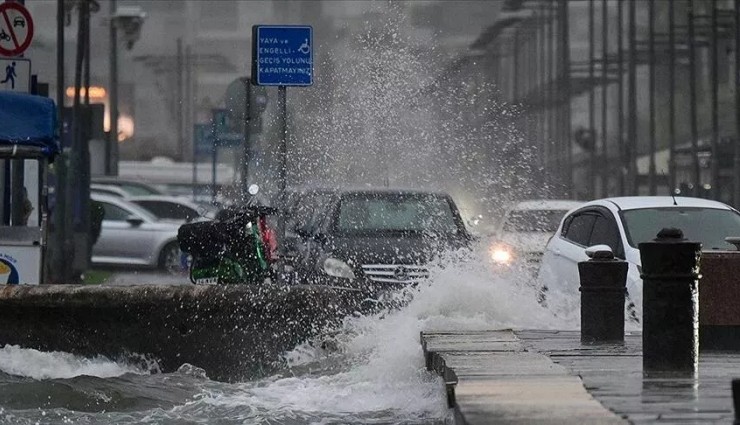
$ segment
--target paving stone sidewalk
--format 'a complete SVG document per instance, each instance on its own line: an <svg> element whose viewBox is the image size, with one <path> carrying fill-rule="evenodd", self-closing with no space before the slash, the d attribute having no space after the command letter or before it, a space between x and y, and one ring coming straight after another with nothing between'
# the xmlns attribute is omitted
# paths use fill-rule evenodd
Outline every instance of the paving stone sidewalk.
<svg viewBox="0 0 740 425"><path fill-rule="evenodd" d="M667 375L644 377L642 372L641 337L639 333L628 334L624 345L581 345L578 331L523 331L498 330L474 332L427 332L422 334L422 343L427 353L456 375L457 383L454 387L454 399L467 424L537 424L702 423L733 423L734 413L732 404L731 381L733 376L740 376L740 353L701 353L699 374L694 377Z"/></svg>

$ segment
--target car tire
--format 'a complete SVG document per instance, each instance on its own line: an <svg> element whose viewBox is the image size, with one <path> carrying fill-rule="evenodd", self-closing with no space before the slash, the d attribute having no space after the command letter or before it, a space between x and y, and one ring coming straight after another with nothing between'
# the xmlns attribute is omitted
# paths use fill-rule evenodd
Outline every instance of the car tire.
<svg viewBox="0 0 740 425"><path fill-rule="evenodd" d="M158 262L158 267L162 270L174 274L181 270L181 252L178 243L173 241L165 245L160 252Z"/></svg>

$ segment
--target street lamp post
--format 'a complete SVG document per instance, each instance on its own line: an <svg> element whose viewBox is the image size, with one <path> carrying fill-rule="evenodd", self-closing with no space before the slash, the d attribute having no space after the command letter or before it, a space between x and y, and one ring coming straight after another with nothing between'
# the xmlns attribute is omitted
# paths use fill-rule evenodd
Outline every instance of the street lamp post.
<svg viewBox="0 0 740 425"><path fill-rule="evenodd" d="M119 158L118 147L118 44L118 29L122 29L127 49L131 49L140 36L141 27L147 15L141 8L136 6L118 7L117 0L110 0L109 9L109 59L110 73L109 90L110 94L109 137L110 161L107 173L111 175L118 175L118 162Z"/></svg>
<svg viewBox="0 0 740 425"><path fill-rule="evenodd" d="M106 174L116 176L118 175L118 55L117 51L118 43L117 28L114 21L114 17L116 13L117 0L110 0L109 7L110 18L109 31L109 96L109 136L107 154Z"/></svg>

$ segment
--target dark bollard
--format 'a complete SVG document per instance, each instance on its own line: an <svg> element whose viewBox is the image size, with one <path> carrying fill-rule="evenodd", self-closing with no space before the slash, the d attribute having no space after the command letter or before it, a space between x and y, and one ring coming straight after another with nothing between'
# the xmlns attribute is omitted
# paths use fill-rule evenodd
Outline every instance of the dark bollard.
<svg viewBox="0 0 740 425"><path fill-rule="evenodd" d="M586 250L591 260L578 263L580 280L581 304L581 343L624 343L624 311L626 288L626 281L628 266L627 262L615 259L611 250L604 246L605 250Z"/></svg>
<svg viewBox="0 0 740 425"><path fill-rule="evenodd" d="M698 365L699 339L698 322L698 294L699 262L701 254L701 244L686 241L681 230L672 228L661 230L654 241L639 244L642 266L643 294L643 372L659 371L696 372Z"/></svg>
<svg viewBox="0 0 740 425"><path fill-rule="evenodd" d="M740 425L740 379L732 379L732 394L734 410L735 414L734 425Z"/></svg>

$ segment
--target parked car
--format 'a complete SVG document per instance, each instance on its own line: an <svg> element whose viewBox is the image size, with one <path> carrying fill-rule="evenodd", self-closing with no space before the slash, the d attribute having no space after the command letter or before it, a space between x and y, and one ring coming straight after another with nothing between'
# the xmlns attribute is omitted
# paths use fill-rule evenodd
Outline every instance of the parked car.
<svg viewBox="0 0 740 425"><path fill-rule="evenodd" d="M725 241L725 237L740 236L740 212L722 203L703 199L683 197L671 197L641 196L603 199L592 201L569 213L561 222L555 235L547 245L539 272L538 283L546 290L577 294L579 285L578 262L589 260L585 249L598 245L608 246L616 257L628 261L627 290L634 310L640 312L642 297L641 262L638 244L654 239L662 228L680 228L688 240L702 243L702 250L735 250L734 246Z"/></svg>
<svg viewBox="0 0 740 425"><path fill-rule="evenodd" d="M126 198L130 195L127 192L120 188L115 186L110 186L92 183L90 187L91 194L96 194L121 198Z"/></svg>
<svg viewBox="0 0 740 425"><path fill-rule="evenodd" d="M99 187L105 186L108 187L115 187L120 189L129 196L163 195L162 192L153 186L139 181L129 180L112 177L94 177L91 182Z"/></svg>
<svg viewBox="0 0 740 425"><path fill-rule="evenodd" d="M105 195L93 194L91 198L102 206L104 213L101 233L92 250L92 262L96 264L123 265L157 267L168 270L175 270L181 268L181 254L177 241L177 235L179 224L159 220L146 210L137 205L120 198Z"/></svg>
<svg viewBox="0 0 740 425"><path fill-rule="evenodd" d="M205 204L196 203L186 199L175 197L155 195L149 196L134 196L127 198L128 201L140 206L156 216L158 220L165 220L175 222L181 224L198 220L213 220L217 212L215 207Z"/></svg>
<svg viewBox="0 0 740 425"><path fill-rule="evenodd" d="M404 190L341 190L334 193L319 209L322 213L313 226L297 229L309 244L298 262L298 274L311 283L357 288L373 292L400 288L417 282L428 277L427 263L443 251L469 246L471 238L451 197L445 194Z"/></svg>
<svg viewBox="0 0 740 425"><path fill-rule="evenodd" d="M562 218L570 211L581 206L583 202L564 200L529 200L518 202L506 210L503 220L490 237L490 255L495 265L507 267L520 266L516 268L534 269L538 268L548 240L554 235Z"/></svg>

